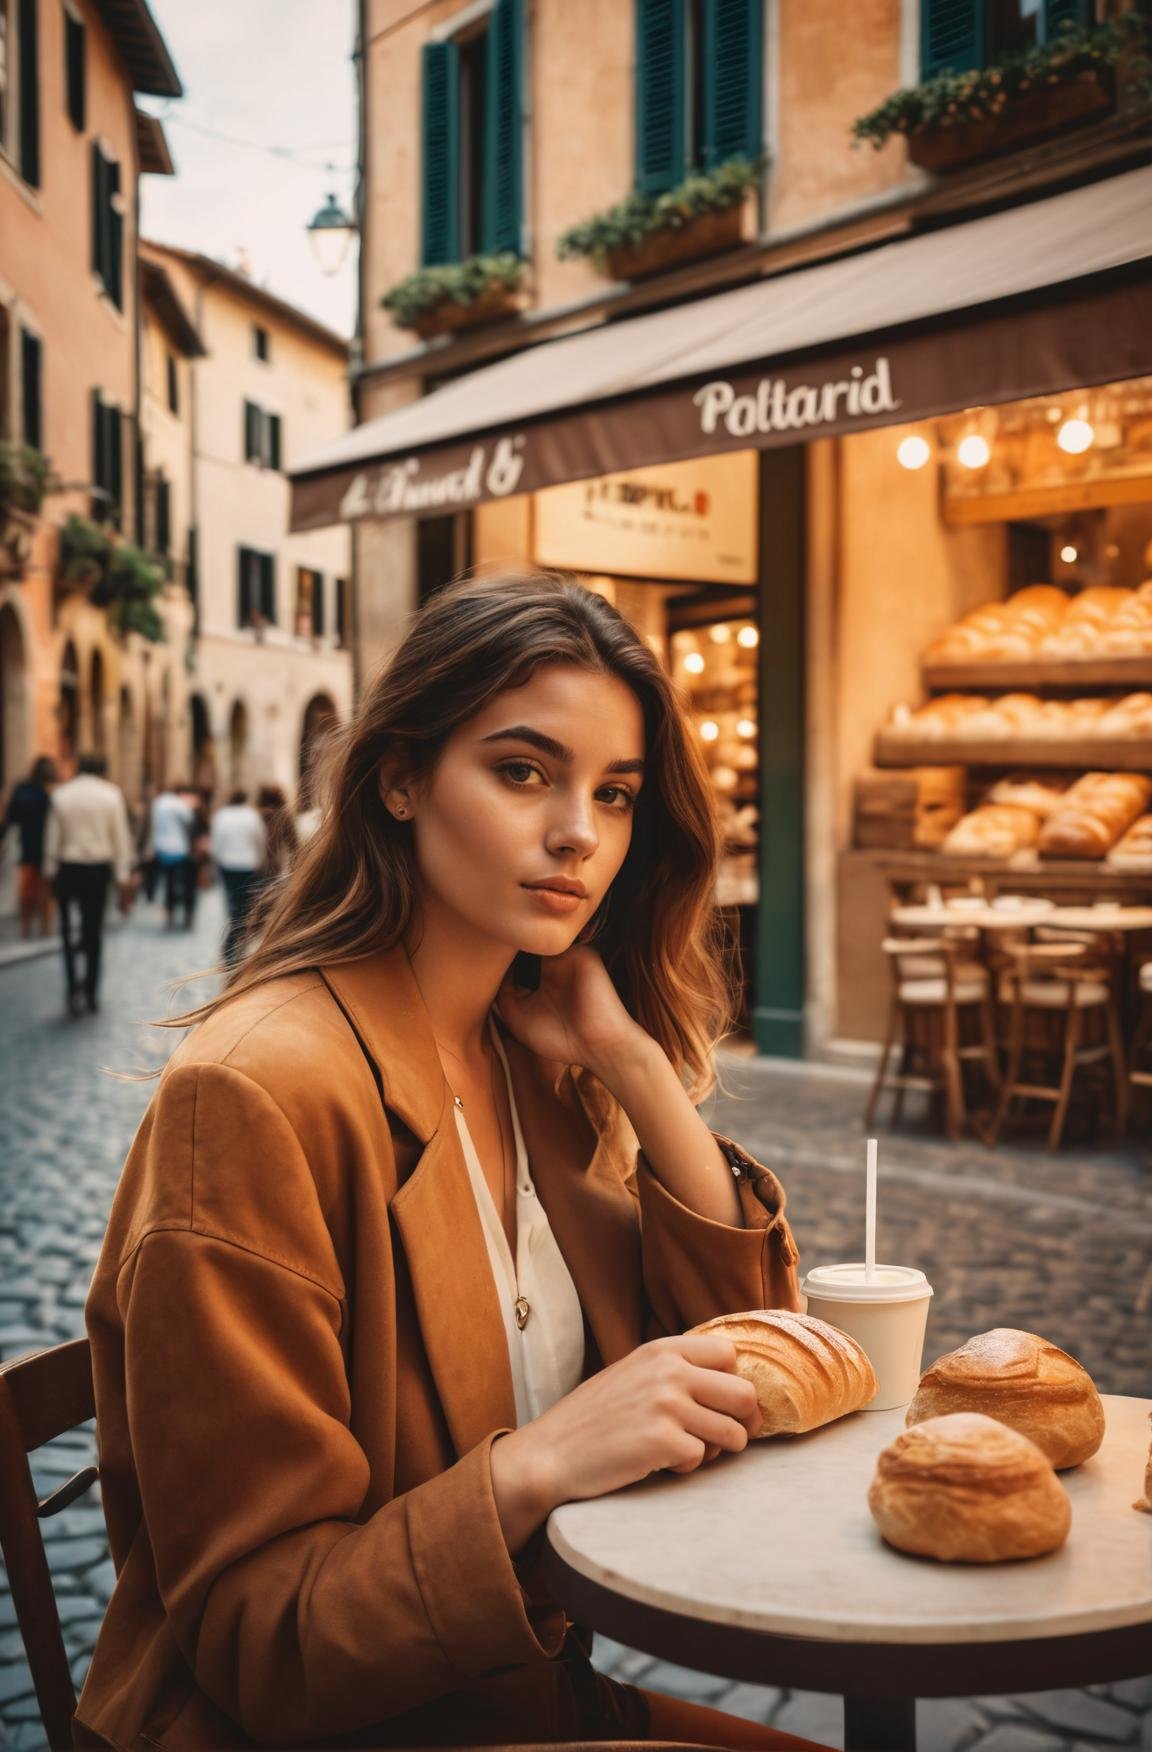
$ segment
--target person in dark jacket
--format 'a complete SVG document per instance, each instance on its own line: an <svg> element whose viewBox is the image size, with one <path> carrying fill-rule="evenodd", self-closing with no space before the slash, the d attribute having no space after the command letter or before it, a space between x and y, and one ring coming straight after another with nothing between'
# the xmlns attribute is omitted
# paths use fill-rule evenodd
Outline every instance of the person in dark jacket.
<svg viewBox="0 0 1152 1752"><path fill-rule="evenodd" d="M23 938L31 938L33 924L38 918L41 936L49 936L54 925L54 895L43 869L45 825L51 801L50 787L57 782L57 768L49 757L40 757L35 762L27 778L14 787L5 812L0 841L11 827L19 832L19 852L17 892Z"/></svg>

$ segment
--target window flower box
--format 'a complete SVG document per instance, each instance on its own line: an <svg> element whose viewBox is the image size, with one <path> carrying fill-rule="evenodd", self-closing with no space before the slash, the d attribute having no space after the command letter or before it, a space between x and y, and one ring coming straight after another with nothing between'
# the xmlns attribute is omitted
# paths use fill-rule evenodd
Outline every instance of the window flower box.
<svg viewBox="0 0 1152 1752"><path fill-rule="evenodd" d="M1115 106L1115 94L1111 82L1089 73L1074 84L1043 86L1018 95L998 113L908 135L908 158L919 167L938 175L1008 153L1109 113Z"/></svg>
<svg viewBox="0 0 1152 1752"><path fill-rule="evenodd" d="M624 281L642 279L687 262L734 248L747 239L753 208L749 197L760 178L760 164L739 158L687 179L683 184L658 196L637 191L616 205L573 226L558 239L557 252L560 259L587 257L605 276Z"/></svg>
<svg viewBox="0 0 1152 1752"><path fill-rule="evenodd" d="M657 230L637 244L622 244L608 250L605 257L607 270L612 278L621 281L639 280L691 261L721 253L746 241L747 203L718 211L702 213L691 218L684 225Z"/></svg>
<svg viewBox="0 0 1152 1752"><path fill-rule="evenodd" d="M506 252L498 255L472 257L461 263L442 265L423 269L395 285L380 301L397 326L415 331L423 339L497 321L516 313L522 306L521 287L525 265L517 256Z"/></svg>

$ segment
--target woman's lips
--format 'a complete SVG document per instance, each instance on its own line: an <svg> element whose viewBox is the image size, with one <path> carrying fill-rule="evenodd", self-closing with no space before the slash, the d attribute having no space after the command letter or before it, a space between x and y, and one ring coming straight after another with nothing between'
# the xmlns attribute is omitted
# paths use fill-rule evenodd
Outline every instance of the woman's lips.
<svg viewBox="0 0 1152 1752"><path fill-rule="evenodd" d="M576 894L540 886L525 886L525 891L536 903L554 914L569 915L579 908L583 903L583 897Z"/></svg>

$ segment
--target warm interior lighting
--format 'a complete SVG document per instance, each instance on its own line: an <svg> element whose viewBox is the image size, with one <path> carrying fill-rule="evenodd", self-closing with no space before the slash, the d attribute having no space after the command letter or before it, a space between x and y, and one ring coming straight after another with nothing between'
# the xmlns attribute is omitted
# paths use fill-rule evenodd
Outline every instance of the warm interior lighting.
<svg viewBox="0 0 1152 1752"><path fill-rule="evenodd" d="M1060 558L1064 563L1071 564L1077 560L1078 556L1078 550L1074 545L1066 544L1060 550Z"/></svg>
<svg viewBox="0 0 1152 1752"><path fill-rule="evenodd" d="M749 649L757 648L759 641L758 629L752 625L748 625L741 628L737 635L737 641L740 646Z"/></svg>
<svg viewBox="0 0 1152 1752"><path fill-rule="evenodd" d="M715 741L719 735L719 727L717 723L710 720L705 720L700 726L700 733L702 738L706 741Z"/></svg>
<svg viewBox="0 0 1152 1752"><path fill-rule="evenodd" d="M964 466L973 470L985 467L990 459L990 447L986 439L978 433L969 433L961 441L957 449L957 460Z"/></svg>
<svg viewBox="0 0 1152 1752"><path fill-rule="evenodd" d="M1057 433L1056 444L1066 453L1072 455L1080 455L1089 449L1094 442L1095 434L1093 427L1086 419L1075 417L1064 421Z"/></svg>
<svg viewBox="0 0 1152 1752"><path fill-rule="evenodd" d="M748 738L753 738L756 734L757 726L755 721L747 718L741 718L737 724L737 732L741 737Z"/></svg>
<svg viewBox="0 0 1152 1752"><path fill-rule="evenodd" d="M683 668L691 674L701 674L705 668L705 660L702 654L698 652L689 652L683 659Z"/></svg>
<svg viewBox="0 0 1152 1752"><path fill-rule="evenodd" d="M729 642L731 635L731 629L726 623L713 624L709 629L709 637L712 643L719 645Z"/></svg>
<svg viewBox="0 0 1152 1752"><path fill-rule="evenodd" d="M913 471L920 469L928 462L932 451L926 439L919 435L911 435L904 438L900 443L897 450L897 459L901 466L908 470Z"/></svg>

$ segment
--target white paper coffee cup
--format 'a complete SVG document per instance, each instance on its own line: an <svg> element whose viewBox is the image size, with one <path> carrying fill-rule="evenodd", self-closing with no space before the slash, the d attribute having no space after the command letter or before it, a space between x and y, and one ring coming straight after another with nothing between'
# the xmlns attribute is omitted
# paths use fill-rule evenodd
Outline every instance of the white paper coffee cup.
<svg viewBox="0 0 1152 1752"><path fill-rule="evenodd" d="M801 1287L807 1298L807 1313L852 1336L868 1354L878 1381L878 1391L863 1409L888 1410L910 1403L919 1383L928 1310L933 1291L924 1273L913 1268L876 1264L871 1282L866 1282L864 1262L819 1266L808 1272Z"/></svg>

